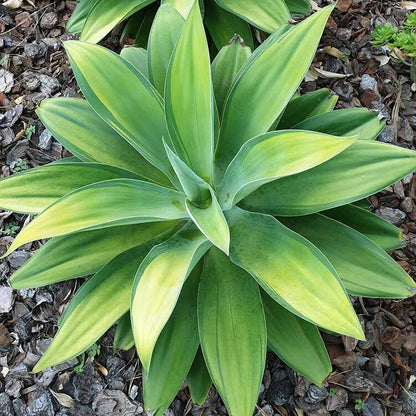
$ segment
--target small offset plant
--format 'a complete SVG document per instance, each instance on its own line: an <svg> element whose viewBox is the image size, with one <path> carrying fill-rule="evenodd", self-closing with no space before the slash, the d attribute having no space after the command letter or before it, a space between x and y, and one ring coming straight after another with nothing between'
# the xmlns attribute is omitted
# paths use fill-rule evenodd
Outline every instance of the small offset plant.
<svg viewBox="0 0 416 416"><path fill-rule="evenodd" d="M60 319L60 328L53 342L33 371L39 371L87 351L116 321L115 348L128 348L135 344L143 367L145 409L162 416L186 378L193 401L202 404L213 382L232 416L251 416L258 398L268 347L286 363L316 384L321 384L332 369L319 329L364 340L362 328L347 295L401 299L410 295L415 283L385 252L402 246L401 230L355 204L416 170L416 152L374 141L384 126L376 114L364 109L333 110L337 99L324 89L297 97L297 90L309 68L332 7L324 8L298 25L278 30L252 54L237 35L211 63L200 9L195 3L182 29L166 23L178 40L169 50L154 25L147 52L131 47L120 56L95 44L73 41L64 44L85 99L59 98L43 101L37 113L47 128L75 157L17 174L0 182L0 206L4 209L39 215L18 234L5 256L29 241L52 238L10 279L14 288L36 287L87 275L94 275L79 289ZM153 59L152 51L163 49L170 59Z"/></svg>
<svg viewBox="0 0 416 416"><path fill-rule="evenodd" d="M307 15L311 10L311 4L309 0L250 0L241 1L237 0L199 0L200 5L204 18L204 22L217 48L221 47L228 43L236 32L241 35L249 46L253 46L253 39L250 27L251 25L267 33L273 32L279 27L288 23L291 18L291 13L297 15ZM129 20L123 32L134 36L137 44L141 45L148 38L152 22L156 15L158 20L166 19L168 12L158 13L158 2L154 0L80 0L67 26L68 31L81 34L81 40L95 43L99 41L116 26L125 20ZM162 5L171 5L174 11L170 10L169 17L172 24L180 24L182 20L186 18L193 4L193 0L161 0Z"/></svg>
<svg viewBox="0 0 416 416"><path fill-rule="evenodd" d="M379 25L371 33L374 39L371 43L376 46L382 47L387 46L393 57L401 61L402 63L410 68L411 81L415 84L416 82L416 12L412 12L405 20L401 29L394 27L389 24Z"/></svg>

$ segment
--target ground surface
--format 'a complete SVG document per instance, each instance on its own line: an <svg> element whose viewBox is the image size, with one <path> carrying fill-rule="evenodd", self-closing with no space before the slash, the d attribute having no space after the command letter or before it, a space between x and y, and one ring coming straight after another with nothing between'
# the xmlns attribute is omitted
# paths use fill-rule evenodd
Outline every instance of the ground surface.
<svg viewBox="0 0 416 416"><path fill-rule="evenodd" d="M8 280L12 272L27 260L37 245L28 244L0 264L0 416L107 415L130 416L143 413L141 390L141 371L134 352L113 352L111 345L111 332L100 340L101 350L97 356L87 359L82 371L73 371L78 362L74 360L35 376L30 374L31 369L51 340L57 329L57 319L82 281L72 281L36 290L11 291ZM367 299L354 299L356 309L365 328L368 341L356 343L352 340L326 336L335 371L323 388L318 388L295 374L274 357L270 356L265 374L257 415L332 415L399 416L416 414L416 341L416 311L414 299L402 301L383 301ZM24 1L19 9L11 10L0 6L0 159L1 175L6 177L16 172L50 162L65 156L65 151L44 129L36 118L34 110L42 99L53 96L76 96L78 92L60 42L68 38L64 27L76 2L58 1ZM340 0L322 40L322 47L333 46L347 57L342 60L322 50L317 54L314 67L345 76L341 78L326 77L303 83L303 92L326 86L340 96L339 107L363 106L380 111L386 117L388 126L379 140L411 148L415 148L416 102L406 69L393 59L382 67L377 57L384 52L371 47L369 34L376 23L401 21L406 11L395 7L393 1ZM412 276L416 276L416 177L412 175L370 200L378 213L403 229L408 244L406 249L394 252L393 256ZM226 414L215 391L211 392L208 402L201 408L190 405L188 392L185 385L167 414L172 415L201 415ZM27 218L0 212L0 253L4 251ZM106 45L118 49L116 32L106 40Z"/></svg>

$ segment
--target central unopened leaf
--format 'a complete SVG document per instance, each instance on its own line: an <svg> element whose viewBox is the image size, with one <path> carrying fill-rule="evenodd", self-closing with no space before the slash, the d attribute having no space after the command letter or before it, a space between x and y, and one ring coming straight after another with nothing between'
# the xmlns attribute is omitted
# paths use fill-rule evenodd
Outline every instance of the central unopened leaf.
<svg viewBox="0 0 416 416"><path fill-rule="evenodd" d="M213 166L214 138L214 106L209 53L198 2L195 2L183 29L170 64L167 76L165 105L166 117L173 147L178 156L183 160L202 178L209 183L211 179Z"/></svg>

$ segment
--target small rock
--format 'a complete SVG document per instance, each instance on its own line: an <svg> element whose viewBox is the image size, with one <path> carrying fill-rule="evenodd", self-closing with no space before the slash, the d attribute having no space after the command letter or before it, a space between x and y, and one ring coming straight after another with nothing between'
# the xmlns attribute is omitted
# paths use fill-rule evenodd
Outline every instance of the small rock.
<svg viewBox="0 0 416 416"><path fill-rule="evenodd" d="M82 372L75 375L72 381L72 384L74 388L74 398L82 404L89 404L98 393L104 389L103 381L94 366L90 364L86 364Z"/></svg>
<svg viewBox="0 0 416 416"><path fill-rule="evenodd" d="M334 411L339 411L345 407L348 402L348 394L346 390L341 388L338 388L335 393L331 396L327 398L327 410L331 412Z"/></svg>
<svg viewBox="0 0 416 416"><path fill-rule="evenodd" d="M415 415L416 413L416 392L412 391L405 392L403 389L399 397L403 400L404 404L404 409L407 410L408 414L411 415Z"/></svg>
<svg viewBox="0 0 416 416"><path fill-rule="evenodd" d="M21 158L25 157L26 153L27 150L28 152L29 146L29 141L26 139L17 142L15 146L7 153L6 158L6 164L10 166L11 164Z"/></svg>
<svg viewBox="0 0 416 416"><path fill-rule="evenodd" d="M346 101L350 101L354 92L352 85L344 80L338 80L334 85L333 89L336 94L340 96L340 98Z"/></svg>
<svg viewBox="0 0 416 416"><path fill-rule="evenodd" d="M347 10L351 7L353 0L338 0L338 1L336 5L336 9L343 13L349 11Z"/></svg>
<svg viewBox="0 0 416 416"><path fill-rule="evenodd" d="M313 384L309 387L305 400L310 403L316 403L320 402L324 400L328 397L328 390L324 387L319 387Z"/></svg>
<svg viewBox="0 0 416 416"><path fill-rule="evenodd" d="M52 399L50 393L43 391L39 393L37 398L33 402L28 405L27 410L27 416L54 416L55 412L54 411Z"/></svg>
<svg viewBox="0 0 416 416"><path fill-rule="evenodd" d="M40 26L42 29L46 29L49 30L55 27L58 22L58 18L56 13L54 12L48 12L43 15L40 22Z"/></svg>
<svg viewBox="0 0 416 416"><path fill-rule="evenodd" d="M16 398L20 397L20 393L23 387L23 382L20 380L14 377L7 377L7 381L6 381L4 389L7 394L11 397Z"/></svg>
<svg viewBox="0 0 416 416"><path fill-rule="evenodd" d="M26 55L30 58L34 59L38 59L42 58L46 55L47 49L46 45L35 41L33 42L24 46L24 51Z"/></svg>
<svg viewBox="0 0 416 416"><path fill-rule="evenodd" d="M39 137L39 147L43 150L48 150L51 148L52 142L52 135L46 128L41 134Z"/></svg>
<svg viewBox="0 0 416 416"><path fill-rule="evenodd" d="M16 25L17 25L22 28L26 28L30 26L32 22L32 20L29 12L23 12L16 15L15 18Z"/></svg>
<svg viewBox="0 0 416 416"><path fill-rule="evenodd" d="M13 292L11 288L7 286L0 286L0 313L7 313L11 311L13 302Z"/></svg>
<svg viewBox="0 0 416 416"><path fill-rule="evenodd" d="M97 416L117 415L124 416L135 416L138 406L131 402L129 398L121 391L117 390L105 390L98 393L93 402L92 405L93 410L96 412Z"/></svg>
<svg viewBox="0 0 416 416"><path fill-rule="evenodd" d="M373 397L369 397L365 402L362 411L364 416L384 416L384 413L380 403Z"/></svg>
<svg viewBox="0 0 416 416"><path fill-rule="evenodd" d="M401 199L403 199L405 196L405 192L403 184L401 181L399 181L393 185L393 189L396 195Z"/></svg>
<svg viewBox="0 0 416 416"><path fill-rule="evenodd" d="M387 143L393 143L395 140L395 130L393 126L389 125L387 126L386 126L380 134L379 136L379 140L382 142Z"/></svg>
<svg viewBox="0 0 416 416"><path fill-rule="evenodd" d="M6 393L0 393L0 416L14 416L14 413L11 401L9 397Z"/></svg>
<svg viewBox="0 0 416 416"><path fill-rule="evenodd" d="M351 411L347 409L343 409L340 413L340 416L354 416L354 415Z"/></svg>
<svg viewBox="0 0 416 416"><path fill-rule="evenodd" d="M12 268L17 269L24 265L30 258L31 257L31 253L24 251L14 251L8 258L9 263Z"/></svg>
<svg viewBox="0 0 416 416"><path fill-rule="evenodd" d="M56 92L60 89L61 85L59 81L57 79L47 75L43 74L39 76L40 85L39 89L41 93L52 94Z"/></svg>
<svg viewBox="0 0 416 416"><path fill-rule="evenodd" d="M378 215L379 215L384 219L388 221L394 225L400 227L403 223L406 217L406 214L400 210L388 207L381 207L376 211Z"/></svg>
<svg viewBox="0 0 416 416"><path fill-rule="evenodd" d="M6 93L6 94L10 92L14 85L14 75L10 72L3 68L1 68L0 71L0 92L2 93Z"/></svg>
<svg viewBox="0 0 416 416"><path fill-rule="evenodd" d="M408 213L412 212L414 208L414 204L412 198L410 197L405 197L402 202L400 206L400 207L404 212Z"/></svg>
<svg viewBox="0 0 416 416"><path fill-rule="evenodd" d="M364 91L369 90L378 93L378 88L376 79L367 74L364 74L362 77L360 85L360 88Z"/></svg>

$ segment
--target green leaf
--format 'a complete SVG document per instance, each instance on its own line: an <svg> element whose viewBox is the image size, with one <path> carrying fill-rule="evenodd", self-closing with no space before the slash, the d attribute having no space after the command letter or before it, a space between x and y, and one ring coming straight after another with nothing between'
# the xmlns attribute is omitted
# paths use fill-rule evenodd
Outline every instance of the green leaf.
<svg viewBox="0 0 416 416"><path fill-rule="evenodd" d="M165 175L148 162L121 136L101 119L84 100L69 98L55 98L42 101L36 112L42 122L58 141L75 156L86 162L97 162L120 167L129 170L158 183L171 184Z"/></svg>
<svg viewBox="0 0 416 416"><path fill-rule="evenodd" d="M165 80L171 58L177 42L184 26L185 21L179 12L173 7L168 4L162 4L159 8L155 17L150 34L148 46L149 56L149 68L150 80L161 95L164 96Z"/></svg>
<svg viewBox="0 0 416 416"><path fill-rule="evenodd" d="M162 137L169 138L165 123L162 98L146 78L125 60L116 54L100 46L77 41L69 41L64 44L74 73L80 87L89 104L102 119L120 134L151 163L168 176L172 173L168 170L170 166L163 148Z"/></svg>
<svg viewBox="0 0 416 416"><path fill-rule="evenodd" d="M188 214L192 220L199 229L212 243L226 254L228 255L230 242L230 234L228 226L221 207L217 200L216 196L212 189L210 189L211 193L211 201L209 206L201 208L193 204L189 199L185 203Z"/></svg>
<svg viewBox="0 0 416 416"><path fill-rule="evenodd" d="M91 231L86 231L54 238L49 241L27 262L12 275L11 282L13 289L19 289L44 286L58 282L88 275L95 273L111 259L124 252L138 245L146 243L158 237L168 237L177 230L178 222L162 222L114 227Z"/></svg>
<svg viewBox="0 0 416 416"><path fill-rule="evenodd" d="M229 249L229 230L221 207L212 188L203 180L199 177L182 161L177 156L165 143L166 151L174 170L178 177L184 191L188 198L185 203L187 211L191 219L204 235L216 246L227 254Z"/></svg>
<svg viewBox="0 0 416 416"><path fill-rule="evenodd" d="M226 213L231 235L230 257L233 262L248 271L271 297L291 312L323 328L359 339L364 339L364 335L357 317L336 272L325 256L310 242L287 228L274 218L270 216L244 211L238 208L234 208Z"/></svg>
<svg viewBox="0 0 416 416"><path fill-rule="evenodd" d="M128 179L115 179L87 186L66 195L48 208L21 231L12 244L4 257L8 255L18 247L31 241L67 234L79 231L97 229L123 225L162 221L185 218L187 217L184 207L184 195L176 191L145 182Z"/></svg>
<svg viewBox="0 0 416 416"><path fill-rule="evenodd" d="M387 251L398 249L405 246L401 229L393 225L387 221L363 208L353 205L345 205L331 210L322 212L323 215L332 218L353 228L367 237L384 250Z"/></svg>
<svg viewBox="0 0 416 416"><path fill-rule="evenodd" d="M254 45L253 38L250 27L246 22L233 14L226 11L217 5L214 0L205 0L206 10L205 8L204 22L207 27L215 45L219 49L228 44L235 34L238 34L250 48L254 49Z"/></svg>
<svg viewBox="0 0 416 416"><path fill-rule="evenodd" d="M191 396L192 402L198 405L202 406L206 400L212 385L212 382L203 357L202 350L199 348L191 368L187 377L188 386Z"/></svg>
<svg viewBox="0 0 416 416"><path fill-rule="evenodd" d="M202 205L209 201L211 192L208 184L189 168L189 166L185 163L172 151L168 145L164 142L166 152L173 168L184 192L190 200L199 205Z"/></svg>
<svg viewBox="0 0 416 416"><path fill-rule="evenodd" d="M287 24L291 17L288 8L283 0L264 0L260 1L256 0L215 0L218 5L227 10L237 15L251 24L264 31L270 33L275 31L282 25Z"/></svg>
<svg viewBox="0 0 416 416"><path fill-rule="evenodd" d="M250 48L246 46L243 40L240 36L234 36L228 45L222 48L212 63L212 73L214 93L219 114L222 114L224 102L229 91L234 82L237 75L242 66L250 56L251 52Z"/></svg>
<svg viewBox="0 0 416 416"><path fill-rule="evenodd" d="M153 248L140 266L136 278L132 294L131 311L134 335L138 353L144 369L148 372L150 367L153 352L157 340L166 323L169 319L176 304L183 286L189 274L196 264L209 248L210 244L202 234L191 225L183 229L166 242Z"/></svg>
<svg viewBox="0 0 416 416"><path fill-rule="evenodd" d="M76 163L52 164L32 169L11 176L0 181L0 207L6 210L34 214L40 213L63 196L84 186L107 180L123 178L137 179L138 177L134 173L112 166L93 163Z"/></svg>
<svg viewBox="0 0 416 416"><path fill-rule="evenodd" d="M125 47L120 51L120 56L131 64L137 70L142 73L145 78L149 79L148 62L148 52L144 49L140 47Z"/></svg>
<svg viewBox="0 0 416 416"><path fill-rule="evenodd" d="M284 0L290 12L293 14L305 15L311 12L312 8L312 6L310 0Z"/></svg>
<svg viewBox="0 0 416 416"><path fill-rule="evenodd" d="M399 147L372 141L357 141L341 154L326 162L314 168L296 175L278 180L265 185L245 199L242 205L247 209L279 216L292 216L305 215L347 204L356 201L380 191L416 170L416 152Z"/></svg>
<svg viewBox="0 0 416 416"><path fill-rule="evenodd" d="M114 0L96 0L87 17L81 36L81 40L92 43L96 43L103 39L112 29L128 17L154 1L152 0L119 0L115 2Z"/></svg>
<svg viewBox="0 0 416 416"><path fill-rule="evenodd" d="M380 120L379 113L374 112L361 108L348 109L338 110L314 116L298 123L293 128L298 129L311 130L339 136L352 135L357 135L362 140L375 140L385 126L385 122Z"/></svg>
<svg viewBox="0 0 416 416"><path fill-rule="evenodd" d="M339 222L324 216L315 214L316 215L281 219L284 224L310 241L327 257L339 275L345 287L350 294L365 297L390 298L401 298L413 295L408 288L416 288L416 284L408 275L388 254L369 239L355 230Z"/></svg>
<svg viewBox="0 0 416 416"><path fill-rule="evenodd" d="M190 275L184 285L179 298L177 304L156 343L149 371L144 374L143 392L146 411L157 416L162 416L180 389L190 369L199 345L197 314L197 296L202 267L197 266Z"/></svg>
<svg viewBox="0 0 416 416"><path fill-rule="evenodd" d="M127 351L131 349L134 345L134 339L131 325L130 312L126 312L118 321L115 333L114 340L113 344L115 349Z"/></svg>
<svg viewBox="0 0 416 416"><path fill-rule="evenodd" d="M151 27L159 5L155 3L143 10L143 19L141 22L140 27L137 32L135 38L134 42L134 46L146 48L148 44Z"/></svg>
<svg viewBox="0 0 416 416"><path fill-rule="evenodd" d="M179 39L168 70L165 91L166 96L165 105L166 118L172 141L173 148L178 156L189 165L196 174L209 183L212 176L214 144L214 105L211 81L210 58L202 20L197 2L195 2Z"/></svg>
<svg viewBox="0 0 416 416"><path fill-rule="evenodd" d="M294 27L283 27L275 33L254 52L244 65L227 97L216 155L219 171L223 172L242 145L249 139L267 132L274 124L278 117L282 113L306 74L313 58L325 25L333 6L328 6ZM243 4L248 2L237 2Z"/></svg>
<svg viewBox="0 0 416 416"><path fill-rule="evenodd" d="M96 275L86 282L73 298L68 307L71 309L50 346L32 371L37 372L75 357L85 351L105 333L115 322L127 312L129 308L130 296L136 270L147 252L148 246L139 246L121 254L101 269Z"/></svg>
<svg viewBox="0 0 416 416"><path fill-rule="evenodd" d="M331 371L331 363L324 343L317 327L298 317L281 306L269 296L263 292L262 297L267 326L268 344L274 353L293 369L301 374L317 385L322 385L322 383Z"/></svg>
<svg viewBox="0 0 416 416"><path fill-rule="evenodd" d="M226 255L213 247L205 258L198 298L198 313L199 329L201 345L207 367L214 384L221 396L229 413L233 415L244 416L252 416L258 397L265 364L267 337L263 307L258 286L252 278L243 270L232 264Z"/></svg>
<svg viewBox="0 0 416 416"><path fill-rule="evenodd" d="M69 33L80 33L83 29L88 15L92 7L94 6L95 0L81 0L73 12L70 19L67 24L66 28Z"/></svg>
<svg viewBox="0 0 416 416"><path fill-rule="evenodd" d="M195 4L195 0L162 0L162 4L168 4L173 7L181 14L184 19L187 19L191 10L193 5Z"/></svg>
<svg viewBox="0 0 416 416"><path fill-rule="evenodd" d="M324 88L316 91L313 91L298 97L290 101L283 113L276 130L288 129L305 120L317 115L332 112L338 100L338 96L332 95L329 89Z"/></svg>
<svg viewBox="0 0 416 416"><path fill-rule="evenodd" d="M224 209L229 209L245 197L263 185L274 180L302 172L319 165L332 158L346 149L354 143L355 138L347 137L341 138L308 131L298 131L284 130L269 133L253 138L244 144L226 170L223 180L219 187L219 194L220 202Z"/></svg>

